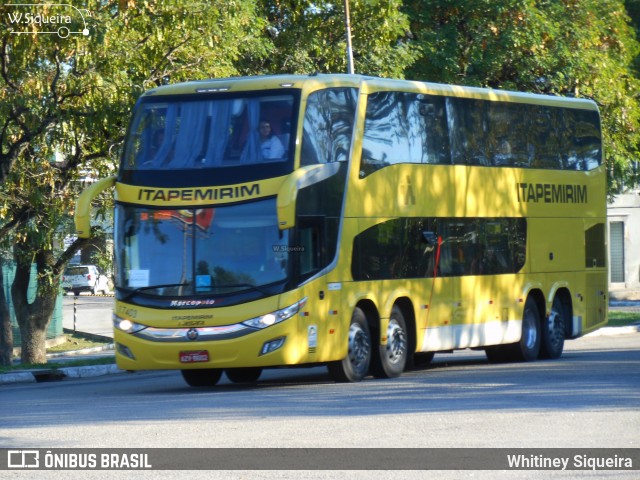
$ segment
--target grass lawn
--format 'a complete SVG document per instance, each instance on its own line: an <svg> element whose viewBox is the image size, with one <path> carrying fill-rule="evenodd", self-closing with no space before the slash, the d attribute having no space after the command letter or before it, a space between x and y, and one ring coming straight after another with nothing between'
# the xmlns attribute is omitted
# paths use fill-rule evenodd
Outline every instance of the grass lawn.
<svg viewBox="0 0 640 480"><path fill-rule="evenodd" d="M624 326L632 325L632 324L640 322L640 313L635 312L608 311L608 322L607 326L613 327Z"/></svg>
<svg viewBox="0 0 640 480"><path fill-rule="evenodd" d="M74 334L68 334L64 333L65 340L63 343L47 349L47 353L56 353L77 350L79 350L96 347L100 347L112 342L97 341L88 339L80 335Z"/></svg>
<svg viewBox="0 0 640 480"><path fill-rule="evenodd" d="M94 358L84 358L80 356L76 359L57 360L53 359L44 364L18 364L8 367L4 366L0 366L0 374L15 371L30 369L56 369L64 367L71 367L95 365L110 364L114 363L114 358L110 356ZM64 334L65 341L58 345L47 349L47 353L57 353L105 346L111 342L97 341L88 339L76 334Z"/></svg>

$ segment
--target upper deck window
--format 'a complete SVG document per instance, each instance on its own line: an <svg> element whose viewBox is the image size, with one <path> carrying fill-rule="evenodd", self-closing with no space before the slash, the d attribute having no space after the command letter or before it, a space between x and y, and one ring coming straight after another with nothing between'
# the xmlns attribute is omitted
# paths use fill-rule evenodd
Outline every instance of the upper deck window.
<svg viewBox="0 0 640 480"><path fill-rule="evenodd" d="M362 144L361 176L365 176L381 168L400 163L445 164L588 171L598 167L602 160L601 132L598 111L555 107L542 104L532 104L429 95L405 92L383 92L369 94Z"/></svg>
<svg viewBox="0 0 640 480"><path fill-rule="evenodd" d="M262 92L258 95L209 97L195 96L149 97L138 105L130 132L123 160L123 170L178 170L220 167L239 167L288 162L293 154L291 128L295 123L296 102L293 94L280 92Z"/></svg>
<svg viewBox="0 0 640 480"><path fill-rule="evenodd" d="M353 88L331 88L314 92L309 95L303 125L303 131L301 152L301 166L337 162L346 162L349 157L353 132L357 99L357 90Z"/></svg>

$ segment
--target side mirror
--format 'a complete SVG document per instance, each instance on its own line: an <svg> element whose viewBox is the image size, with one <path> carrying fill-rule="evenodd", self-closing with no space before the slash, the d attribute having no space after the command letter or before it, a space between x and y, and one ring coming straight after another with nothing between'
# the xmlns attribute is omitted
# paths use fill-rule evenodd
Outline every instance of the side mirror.
<svg viewBox="0 0 640 480"><path fill-rule="evenodd" d="M90 238L91 234L90 226L91 210L91 203L101 192L113 186L116 181L116 177L112 176L103 179L87 187L80 195L76 203L76 209L74 219L77 234L79 238Z"/></svg>

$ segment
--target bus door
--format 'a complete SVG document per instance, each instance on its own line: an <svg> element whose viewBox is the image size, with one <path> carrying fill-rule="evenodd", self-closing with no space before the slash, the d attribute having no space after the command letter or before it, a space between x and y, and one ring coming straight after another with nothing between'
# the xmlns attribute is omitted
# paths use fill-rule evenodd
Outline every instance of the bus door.
<svg viewBox="0 0 640 480"><path fill-rule="evenodd" d="M346 313L341 310L342 300L342 282L328 282L325 274L305 284L298 296L302 295L308 299L298 318L298 324L301 353L306 356L306 363L326 361L339 346L339 341L344 338L340 329L340 320ZM295 276L300 284L317 275L327 266L334 253L328 252L329 238L334 238L328 232L333 226L325 215L299 215L297 218L295 242L290 249L290 255L294 260Z"/></svg>

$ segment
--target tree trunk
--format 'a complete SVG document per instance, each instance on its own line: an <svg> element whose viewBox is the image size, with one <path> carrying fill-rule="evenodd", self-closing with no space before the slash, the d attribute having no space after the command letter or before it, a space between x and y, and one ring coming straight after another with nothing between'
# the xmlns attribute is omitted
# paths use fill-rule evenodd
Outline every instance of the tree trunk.
<svg viewBox="0 0 640 480"><path fill-rule="evenodd" d="M21 343L21 360L23 364L44 364L47 362L46 355L46 324L43 329L40 325L41 319L34 315L29 321L20 323Z"/></svg>
<svg viewBox="0 0 640 480"><path fill-rule="evenodd" d="M47 268L52 258L51 252L47 250L40 250L36 252L35 258L38 271L37 290L35 300L30 304L28 300L28 289L32 266L31 257L15 246L16 273L11 291L15 312L21 335L21 359L23 364L46 363L46 331L52 317L59 287L59 277L52 286L49 278L42 274Z"/></svg>
<svg viewBox="0 0 640 480"><path fill-rule="evenodd" d="M11 323L11 319L7 300L4 289L4 277L1 263L0 265L0 366L10 366L12 361L13 343L13 335Z"/></svg>

